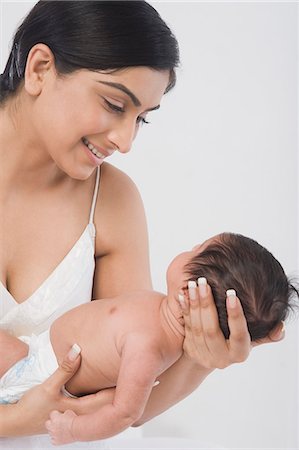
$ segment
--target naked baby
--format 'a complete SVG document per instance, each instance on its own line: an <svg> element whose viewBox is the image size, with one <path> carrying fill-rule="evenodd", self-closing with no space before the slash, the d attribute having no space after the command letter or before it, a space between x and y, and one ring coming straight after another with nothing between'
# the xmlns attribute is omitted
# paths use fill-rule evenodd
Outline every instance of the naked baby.
<svg viewBox="0 0 299 450"><path fill-rule="evenodd" d="M202 289L212 289L222 330L227 339L229 332L225 302L227 289L233 297L236 289L246 317L252 341L267 337L286 317L291 307L291 299L294 294L298 297L298 292L288 279L278 261L267 250L251 239L231 233L223 233L212 238L190 251L178 255L169 265L167 273L167 295L151 291L135 291L113 298L97 300L74 308L55 320L49 331L37 336L15 338L0 330L0 404L17 402L25 391L47 378L56 368L75 341L82 350L82 361L79 369L65 387L67 395L81 396L111 387L116 387L113 401L93 413L79 416L71 411L53 413L46 425L54 444L59 444L109 438L135 423L142 414L152 389L159 376L181 356L184 337L184 321L182 311L182 302L192 302L192 296L198 282Z"/></svg>

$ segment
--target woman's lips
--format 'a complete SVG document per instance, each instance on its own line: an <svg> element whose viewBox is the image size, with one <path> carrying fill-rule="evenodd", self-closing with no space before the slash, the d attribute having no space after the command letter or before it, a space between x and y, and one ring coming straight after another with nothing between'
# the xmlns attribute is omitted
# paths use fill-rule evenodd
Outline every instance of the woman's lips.
<svg viewBox="0 0 299 450"><path fill-rule="evenodd" d="M106 155L103 153L99 151L100 150L85 138L82 139L82 140L85 146L95 155L99 158L104 159Z"/></svg>

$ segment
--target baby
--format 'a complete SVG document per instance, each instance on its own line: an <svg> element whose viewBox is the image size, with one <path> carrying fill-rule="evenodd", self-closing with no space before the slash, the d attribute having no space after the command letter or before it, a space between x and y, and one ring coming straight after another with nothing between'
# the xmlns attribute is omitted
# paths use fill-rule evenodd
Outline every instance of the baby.
<svg viewBox="0 0 299 450"><path fill-rule="evenodd" d="M241 300L252 341L265 337L284 319L291 308L291 296L299 293L288 279L278 261L264 248L254 241L241 235L224 233L211 238L191 251L180 254L171 262L167 272L167 295L151 291L139 291L123 294L118 297L93 301L70 310L54 321L49 331L37 336L15 338L4 331L0 331L0 403L12 403L17 401L26 390L47 378L56 368L73 343L77 342L82 349L82 361L79 369L66 386L65 394L79 396L116 386L115 393L112 403L104 406L95 413L78 416L71 411L52 414L47 426L54 444L59 444L108 438L122 431L137 421L142 414L152 389L158 377L181 356L184 337L184 321L180 302L183 296L186 298L198 279L201 284L207 280L212 289L223 333L227 339L229 332L225 302L226 291L233 287Z"/></svg>

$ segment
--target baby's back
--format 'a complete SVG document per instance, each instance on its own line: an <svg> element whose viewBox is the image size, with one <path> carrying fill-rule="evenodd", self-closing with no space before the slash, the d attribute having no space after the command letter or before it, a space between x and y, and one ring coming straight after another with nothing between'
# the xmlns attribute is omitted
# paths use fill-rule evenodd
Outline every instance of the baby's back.
<svg viewBox="0 0 299 450"><path fill-rule="evenodd" d="M75 342L82 348L82 360L80 368L74 376L67 384L67 389L76 396L96 392L102 389L115 386L119 372L122 350L128 337L135 333L138 340L145 336L153 341L153 345L161 342L161 349L166 342L165 333L160 318L160 307L163 296L159 293L148 291L138 291L128 294L124 294L115 298L97 300L77 307L66 313L54 322L50 331L51 342L58 361L60 361Z"/></svg>

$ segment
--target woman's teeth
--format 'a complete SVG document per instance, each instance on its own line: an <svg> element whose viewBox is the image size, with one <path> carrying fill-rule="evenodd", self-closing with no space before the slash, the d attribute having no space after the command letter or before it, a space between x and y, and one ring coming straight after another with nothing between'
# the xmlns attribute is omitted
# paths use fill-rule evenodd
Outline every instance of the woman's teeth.
<svg viewBox="0 0 299 450"><path fill-rule="evenodd" d="M86 138L83 138L82 140L83 142L92 153L98 157L98 158L103 159L105 158L105 155L103 155L95 149L93 145L90 143L89 142Z"/></svg>

